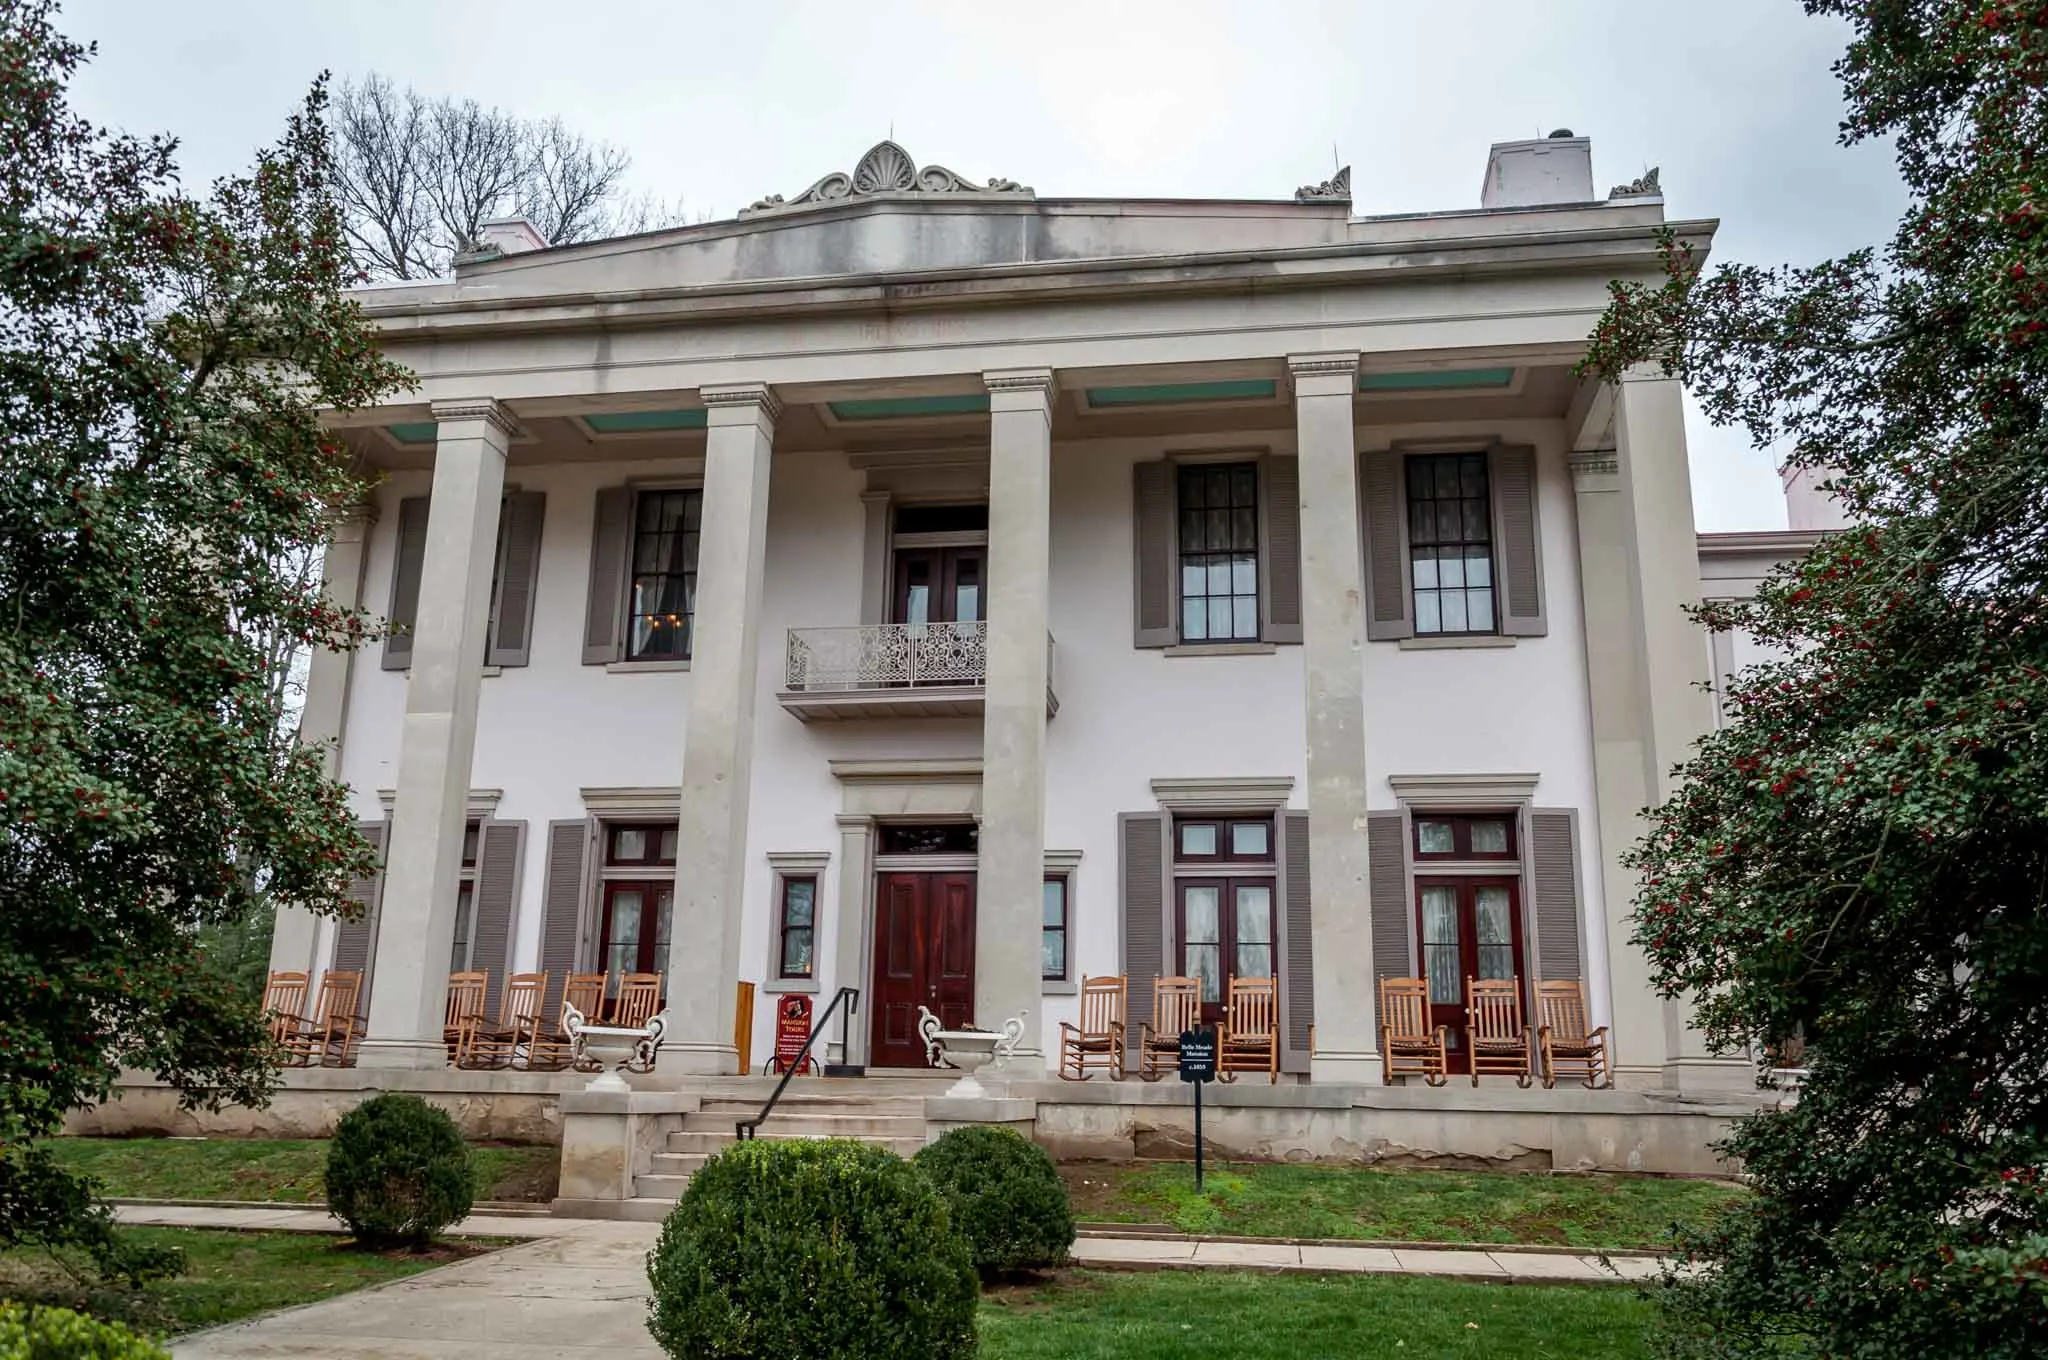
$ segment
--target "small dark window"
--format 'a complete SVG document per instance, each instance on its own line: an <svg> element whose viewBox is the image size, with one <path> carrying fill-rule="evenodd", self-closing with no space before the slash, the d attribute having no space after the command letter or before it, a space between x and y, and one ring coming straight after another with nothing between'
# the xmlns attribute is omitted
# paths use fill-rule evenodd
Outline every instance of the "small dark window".
<svg viewBox="0 0 2048 1360"><path fill-rule="evenodd" d="M1046 981L1065 981L1068 977L1068 910L1069 878L1066 874L1047 875L1043 884L1042 930L1041 945L1042 979Z"/></svg>
<svg viewBox="0 0 2048 1360"><path fill-rule="evenodd" d="M465 828L462 847L462 867L473 868L477 862L480 836L480 825L475 822L469 822Z"/></svg>
<svg viewBox="0 0 2048 1360"><path fill-rule="evenodd" d="M958 533L986 531L988 527L988 506L983 503L967 505L914 505L897 508L894 517L894 531L899 534L922 533Z"/></svg>
<svg viewBox="0 0 2048 1360"><path fill-rule="evenodd" d="M460 884L458 892L455 927L450 960L450 972L461 972L469 969L471 924L473 918L474 886L472 882L465 881Z"/></svg>
<svg viewBox="0 0 2048 1360"><path fill-rule="evenodd" d="M818 881L814 875L784 877L780 880L779 939L780 976L786 978L811 978L814 974L814 951L815 921Z"/></svg>
<svg viewBox="0 0 2048 1360"><path fill-rule="evenodd" d="M1184 819L1176 823L1175 859L1184 862L1266 862L1273 860L1272 825L1269 819Z"/></svg>
<svg viewBox="0 0 2048 1360"><path fill-rule="evenodd" d="M643 491L636 497L630 596L627 607L627 660L683 660L691 655L699 536L701 531L701 492L693 490Z"/></svg>
<svg viewBox="0 0 2048 1360"><path fill-rule="evenodd" d="M1179 468L1178 481L1181 636L1184 642L1258 640L1258 475L1255 463L1190 465Z"/></svg>
<svg viewBox="0 0 2048 1360"><path fill-rule="evenodd" d="M1516 858L1515 818L1509 814L1459 815L1416 813L1413 820L1414 853L1417 860L1511 860Z"/></svg>
<svg viewBox="0 0 2048 1360"><path fill-rule="evenodd" d="M1414 630L1417 635L1486 634L1497 631L1491 540L1491 516L1486 454L1479 453L1410 456L1406 461L1410 553L1414 596Z"/></svg>
<svg viewBox="0 0 2048 1360"><path fill-rule="evenodd" d="M607 831L606 864L616 866L647 865L675 865L678 829L674 824L631 824L610 826Z"/></svg>
<svg viewBox="0 0 2048 1360"><path fill-rule="evenodd" d="M931 825L885 825L881 827L878 851L882 854L972 854L978 851L978 827L970 822Z"/></svg>

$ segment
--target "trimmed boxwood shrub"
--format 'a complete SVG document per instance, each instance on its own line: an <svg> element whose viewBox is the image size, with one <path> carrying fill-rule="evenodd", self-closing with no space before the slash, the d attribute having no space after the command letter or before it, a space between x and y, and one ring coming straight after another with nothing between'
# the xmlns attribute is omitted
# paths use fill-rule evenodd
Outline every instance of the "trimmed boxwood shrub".
<svg viewBox="0 0 2048 1360"><path fill-rule="evenodd" d="M951 1360L976 1354L977 1286L966 1243L951 1228L944 1201L929 1181L892 1152L846 1139L741 1142L713 1158L692 1178L648 1259L651 1292L649 1330L668 1355L693 1360L794 1360L798 1357L834 1357L838 1360Z"/></svg>
<svg viewBox="0 0 2048 1360"><path fill-rule="evenodd" d="M915 1163L947 1197L952 1221L970 1244L976 1269L986 1278L1007 1273L1051 1267L1066 1259L1076 1234L1069 1196L1053 1162L1044 1150L1009 1128L972 1124L949 1131L916 1154Z"/></svg>
<svg viewBox="0 0 2048 1360"><path fill-rule="evenodd" d="M0 1301L0 1360L171 1360L168 1351L117 1323L102 1322L60 1307L36 1307L14 1302Z"/></svg>
<svg viewBox="0 0 2048 1360"><path fill-rule="evenodd" d="M470 1213L475 1183L470 1153L453 1120L443 1111L410 1094L381 1093L342 1117L330 1146L325 1175L325 1194L330 1213L345 1223L358 1240L369 1247L424 1246L447 1227Z"/></svg>

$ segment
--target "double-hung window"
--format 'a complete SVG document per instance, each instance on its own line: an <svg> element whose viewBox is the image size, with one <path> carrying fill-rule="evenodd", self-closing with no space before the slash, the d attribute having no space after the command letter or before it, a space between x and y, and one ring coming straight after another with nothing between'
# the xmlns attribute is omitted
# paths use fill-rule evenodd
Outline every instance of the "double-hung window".
<svg viewBox="0 0 2048 1360"><path fill-rule="evenodd" d="M626 599L626 660L688 660L691 652L702 506L700 490L639 490L634 499L630 586Z"/></svg>
<svg viewBox="0 0 2048 1360"><path fill-rule="evenodd" d="M1049 873L1043 879L1042 893L1041 975L1043 981L1053 982L1069 980L1069 898L1070 876L1066 872Z"/></svg>
<svg viewBox="0 0 2048 1360"><path fill-rule="evenodd" d="M818 885L818 876L810 874L791 874L779 876L778 929L778 976L785 979L809 979L815 976L814 950Z"/></svg>
<svg viewBox="0 0 2048 1360"><path fill-rule="evenodd" d="M1188 643L1257 641L1260 637L1259 600L1259 474L1255 462L1221 464L1186 464L1178 469L1179 561L1182 642Z"/></svg>
<svg viewBox="0 0 2048 1360"><path fill-rule="evenodd" d="M1497 631L1491 501L1485 452L1409 455L1405 464L1414 628L1416 636L1486 634Z"/></svg>

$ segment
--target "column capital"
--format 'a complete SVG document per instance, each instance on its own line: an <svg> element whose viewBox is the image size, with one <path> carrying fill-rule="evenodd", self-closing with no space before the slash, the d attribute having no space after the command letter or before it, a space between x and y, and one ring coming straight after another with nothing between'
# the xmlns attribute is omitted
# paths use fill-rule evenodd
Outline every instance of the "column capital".
<svg viewBox="0 0 2048 1360"><path fill-rule="evenodd" d="M1567 465L1570 472L1575 492L1581 493L1618 491L1619 487L1619 454L1612 448L1603 450L1573 451L1567 455Z"/></svg>
<svg viewBox="0 0 2048 1360"><path fill-rule="evenodd" d="M1286 362L1296 397L1355 395L1361 355L1354 351L1288 355Z"/></svg>
<svg viewBox="0 0 2048 1360"><path fill-rule="evenodd" d="M1053 370L1048 367L985 371L982 375L985 386L991 394L1013 392L1041 392L1049 396L1056 386Z"/></svg>
<svg viewBox="0 0 2048 1360"><path fill-rule="evenodd" d="M498 430L507 440L517 433L517 426L509 410L502 402L489 397L444 400L432 403L429 409L436 424L475 421L480 421Z"/></svg>
<svg viewBox="0 0 2048 1360"><path fill-rule="evenodd" d="M736 383L699 388L699 397L708 410L710 423L725 424L742 423L756 412L772 424L782 413L782 403L772 387L763 383Z"/></svg>

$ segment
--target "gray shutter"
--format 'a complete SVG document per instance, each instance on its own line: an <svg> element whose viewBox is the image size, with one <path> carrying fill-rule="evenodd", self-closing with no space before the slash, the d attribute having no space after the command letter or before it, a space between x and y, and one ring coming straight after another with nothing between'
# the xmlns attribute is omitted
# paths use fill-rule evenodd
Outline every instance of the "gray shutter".
<svg viewBox="0 0 2048 1360"><path fill-rule="evenodd" d="M1134 646L1138 648L1166 648L1180 642L1176 613L1175 564L1176 515L1174 469L1170 462L1155 460L1134 465L1134 611L1135 617Z"/></svg>
<svg viewBox="0 0 2048 1360"><path fill-rule="evenodd" d="M386 670L403 670L409 668L413 639L411 630L415 622L429 523L429 497L409 497L399 503L391 596L387 617L389 629L383 645L382 668Z"/></svg>
<svg viewBox="0 0 2048 1360"><path fill-rule="evenodd" d="M517 896L520 851L526 824L522 821L488 821L482 822L471 931L471 968L488 971L485 1017L498 1017L505 977L511 964L512 927Z"/></svg>
<svg viewBox="0 0 2048 1360"><path fill-rule="evenodd" d="M582 664L607 664L623 657L625 590L632 525L633 493L629 487L608 487L597 491L592 536L592 552Z"/></svg>
<svg viewBox="0 0 2048 1360"><path fill-rule="evenodd" d="M1154 981L1164 969L1167 952L1164 929L1166 824L1163 814L1120 814L1120 870L1122 890L1122 965L1127 981L1126 1043L1135 1050L1139 1037L1139 1024L1152 1018Z"/></svg>
<svg viewBox="0 0 2048 1360"><path fill-rule="evenodd" d="M1583 915L1580 896L1576 812L1570 809L1532 809L1528 817L1537 976L1542 980L1583 980L1581 937Z"/></svg>
<svg viewBox="0 0 2048 1360"><path fill-rule="evenodd" d="M349 900L362 905L363 914L355 919L342 921L337 929L330 971L359 971L364 975L358 1001L359 1013L366 1014L371 974L374 958L372 949L383 877L381 861L385 846L387 822L359 822L356 828L379 857L380 869L369 878L354 880L348 892Z"/></svg>
<svg viewBox="0 0 2048 1360"><path fill-rule="evenodd" d="M1499 598L1500 633L1510 636L1541 636L1547 633L1537 502L1537 469L1535 449L1527 446L1497 446L1490 451L1489 472L1500 579Z"/></svg>
<svg viewBox="0 0 2048 1360"><path fill-rule="evenodd" d="M1375 979L1412 976L1415 968L1411 943L1412 912L1406 865L1407 827L1405 814L1398 811L1368 812L1367 824L1369 891L1372 918L1371 927Z"/></svg>
<svg viewBox="0 0 2048 1360"><path fill-rule="evenodd" d="M1265 611L1262 634L1266 642L1295 645L1302 641L1302 559L1298 460L1291 456L1271 456L1260 459L1261 476L1260 501L1263 513L1261 567Z"/></svg>
<svg viewBox="0 0 2048 1360"><path fill-rule="evenodd" d="M543 1021L555 1024L567 975L578 970L582 956L580 941L585 850L589 832L586 822L580 819L549 822L540 947L540 966L549 976L549 995L543 998Z"/></svg>
<svg viewBox="0 0 2048 1360"><path fill-rule="evenodd" d="M1292 811L1282 814L1281 851L1284 856L1285 896L1282 915L1284 959L1281 997L1284 1019L1281 1070L1306 1074L1310 1069L1310 1033L1314 1020L1314 985L1308 813Z"/></svg>
<svg viewBox="0 0 2048 1360"><path fill-rule="evenodd" d="M538 585L545 493L516 492L506 495L501 516L500 548L492 627L485 664L501 666L526 666L530 659L534 603Z"/></svg>
<svg viewBox="0 0 2048 1360"><path fill-rule="evenodd" d="M1360 471L1366 539L1365 575L1369 606L1365 620L1368 640L1394 640L1413 636L1413 627L1405 495L1405 460L1397 451L1362 454Z"/></svg>

